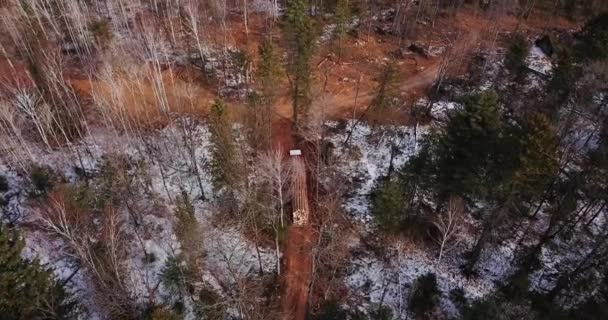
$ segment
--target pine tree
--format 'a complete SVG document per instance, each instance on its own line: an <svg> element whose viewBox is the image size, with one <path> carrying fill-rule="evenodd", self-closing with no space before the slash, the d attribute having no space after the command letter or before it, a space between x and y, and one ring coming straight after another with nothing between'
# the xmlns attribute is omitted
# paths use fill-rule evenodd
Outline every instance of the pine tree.
<svg viewBox="0 0 608 320"><path fill-rule="evenodd" d="M396 233L402 230L405 218L404 203L406 203L405 198L404 191L401 184L396 181L385 181L375 193L373 201L373 213L376 224L385 232Z"/></svg>
<svg viewBox="0 0 608 320"><path fill-rule="evenodd" d="M9 185L7 180L5 176L0 174L0 193L3 193L9 190Z"/></svg>
<svg viewBox="0 0 608 320"><path fill-rule="evenodd" d="M229 117L229 111L224 101L217 99L211 108L210 123L212 150L211 172L212 171L214 187L217 192L227 187L229 192L234 188L238 187L240 180L237 156L237 152L234 144L235 140L232 128L232 124Z"/></svg>
<svg viewBox="0 0 608 320"><path fill-rule="evenodd" d="M553 109L551 111L554 118L557 118L559 108L566 102L571 95L574 88L574 85L578 77L578 71L576 67L575 52L568 48L562 48L557 52L558 58L557 65L553 71L553 74L547 85L547 91L549 95L549 106Z"/></svg>
<svg viewBox="0 0 608 320"><path fill-rule="evenodd" d="M409 307L416 315L417 319L431 319L429 314L438 304L441 293L438 288L435 274L431 273L427 273L427 274L420 276L415 282L412 295L410 297L410 302Z"/></svg>
<svg viewBox="0 0 608 320"><path fill-rule="evenodd" d="M309 1L305 0L293 0L288 2L286 13L286 31L291 51L290 72L293 78L293 94L294 116L294 122L298 125L298 118L302 115L306 115L311 101L311 72L312 74L311 61L313 56L316 36L315 34L314 21L309 15Z"/></svg>
<svg viewBox="0 0 608 320"><path fill-rule="evenodd" d="M577 36L579 41L576 47L578 57L583 60L603 60L608 59L608 12L605 12L598 15L586 23L582 30Z"/></svg>
<svg viewBox="0 0 608 320"><path fill-rule="evenodd" d="M180 258L185 262L188 270L188 274L197 274L200 270L201 259L202 237L200 227L195 215L195 210L188 194L182 190L180 197L178 197L175 210L176 222L174 228L175 235L180 244L181 248Z"/></svg>
<svg viewBox="0 0 608 320"><path fill-rule="evenodd" d="M517 155L517 167L512 176L508 185L510 197L514 196L519 199L524 201L531 202L537 198L549 185L557 173L558 169L558 161L557 157L558 145L557 137L555 129L548 118L544 114L538 113L532 113L521 120L522 124L517 133L517 148L512 149Z"/></svg>
<svg viewBox="0 0 608 320"><path fill-rule="evenodd" d="M336 37L338 40L338 57L341 62L343 50L343 43L347 35L348 31L348 26L351 15L350 8L349 0L338 0L336 6L335 14L336 28Z"/></svg>
<svg viewBox="0 0 608 320"><path fill-rule="evenodd" d="M181 264L180 260L175 257L169 257L166 261L161 271L160 277L163 285L166 290L173 296L177 296L183 299L184 294L186 290L186 280L187 276L185 268Z"/></svg>
<svg viewBox="0 0 608 320"><path fill-rule="evenodd" d="M61 283L54 278L53 271L43 268L37 260L30 261L22 258L21 253L25 244L22 238L14 231L0 225L0 319L13 320L60 319L69 319L75 316L75 303L66 292Z"/></svg>
<svg viewBox="0 0 608 320"><path fill-rule="evenodd" d="M398 71L394 62L390 62L385 66L378 86L376 95L372 101L367 112L367 117L373 126L379 123L383 118L390 114L389 109L394 106L394 103L398 93L397 90Z"/></svg>
<svg viewBox="0 0 608 320"><path fill-rule="evenodd" d="M260 65L258 69L257 75L259 79L260 87L264 101L264 103L272 103L276 97L277 86L279 85L280 81L281 68L280 67L280 59L276 51L275 45L270 37L267 37L262 43L259 48L260 58Z"/></svg>
<svg viewBox="0 0 608 320"><path fill-rule="evenodd" d="M444 197L450 195L458 195L464 197L483 197L496 187L500 175L508 166L501 161L500 146L504 128L498 106L498 98L494 92L485 92L468 98L464 104L464 109L456 114L451 120L433 148L437 163L437 175L440 193Z"/></svg>
<svg viewBox="0 0 608 320"><path fill-rule="evenodd" d="M272 38L268 35L262 42L259 47L260 60L256 75L257 77L257 91L250 92L248 96L248 106L244 123L248 130L246 130L247 139L253 153L256 154L270 148L272 144L271 138L272 132L272 106L276 99L279 91L281 70L280 65L280 59L276 51Z"/></svg>

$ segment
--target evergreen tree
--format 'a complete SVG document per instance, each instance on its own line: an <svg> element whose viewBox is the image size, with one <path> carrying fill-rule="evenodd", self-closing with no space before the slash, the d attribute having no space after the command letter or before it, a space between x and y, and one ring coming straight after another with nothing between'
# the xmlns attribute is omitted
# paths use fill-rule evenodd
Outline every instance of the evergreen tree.
<svg viewBox="0 0 608 320"><path fill-rule="evenodd" d="M512 39L505 58L505 66L510 72L516 80L524 80L527 70L526 60L529 50L529 45L527 41L523 35L517 32Z"/></svg>
<svg viewBox="0 0 608 320"><path fill-rule="evenodd" d="M431 273L428 273L418 278L415 282L412 295L410 296L409 307L414 313L418 319L430 319L429 314L438 304L441 293L438 288L435 274Z"/></svg>
<svg viewBox="0 0 608 320"><path fill-rule="evenodd" d="M464 320L485 320L489 319L498 320L532 320L539 319L533 311L528 303L521 301L508 301L513 299L508 299L501 295L496 295L487 298L478 300L472 303L470 307L465 308L462 318Z"/></svg>
<svg viewBox="0 0 608 320"><path fill-rule="evenodd" d="M30 193L31 196L36 197L41 197L46 196L48 192L52 190L57 180L54 173L52 169L44 166L34 165L30 170L30 179L32 186Z"/></svg>
<svg viewBox="0 0 608 320"><path fill-rule="evenodd" d="M381 76L380 82L378 86L376 95L372 101L367 112L367 119L373 124L377 124L384 117L390 116L390 108L394 106L395 100L398 96L398 89L397 85L398 77L398 71L394 62L390 62L385 67Z"/></svg>
<svg viewBox="0 0 608 320"><path fill-rule="evenodd" d="M608 170L608 123L604 122L601 125L599 137L599 141L596 148L589 153L590 163L597 168L603 171Z"/></svg>
<svg viewBox="0 0 608 320"><path fill-rule="evenodd" d="M226 319L227 313L221 296L220 296L212 289L208 287L202 287L198 294L198 299L194 306L194 311L196 315L200 318L212 320L221 320Z"/></svg>
<svg viewBox="0 0 608 320"><path fill-rule="evenodd" d="M578 77L578 73L575 64L575 58L574 51L568 48L561 48L558 52L557 66L553 69L553 74L547 85L547 89L549 96L549 101L548 103L554 119L557 119L559 109L569 98L574 88L574 85Z"/></svg>
<svg viewBox="0 0 608 320"><path fill-rule="evenodd" d="M557 135L555 130L549 119L544 114L538 113L532 113L521 120L522 123L515 137L519 140L513 144L518 147L513 151L518 155L516 159L517 165L508 185L508 193L512 196L529 203L536 199L548 186L557 174L558 168L558 161L557 156L558 146Z"/></svg>
<svg viewBox="0 0 608 320"><path fill-rule="evenodd" d="M260 59L260 63L257 74L258 78L259 78L260 88L265 103L271 103L275 99L277 88L280 82L280 76L281 72L280 63L280 58L277 53L275 46L271 38L267 37L262 43L259 48Z"/></svg>
<svg viewBox="0 0 608 320"><path fill-rule="evenodd" d="M237 68L239 75L244 82L248 84L249 80L249 68L252 63L252 59L248 51L243 49L239 49L231 52L231 59L233 63Z"/></svg>
<svg viewBox="0 0 608 320"><path fill-rule="evenodd" d="M350 8L349 0L337 0L336 8L335 12L336 30L335 30L338 41L339 50L338 55L340 61L342 58L343 48L343 44L344 40L347 36L348 31L348 27L351 15Z"/></svg>
<svg viewBox="0 0 608 320"><path fill-rule="evenodd" d="M389 320L394 319L394 317L393 312L391 308L387 306L382 306L376 307L374 306L373 310L369 311L369 320ZM356 320L356 316L351 316L351 319Z"/></svg>
<svg viewBox="0 0 608 320"><path fill-rule="evenodd" d="M313 19L309 15L309 1L305 0L292 0L288 2L286 12L286 31L291 51L290 72L293 78L294 122L297 124L300 115L306 115L308 107L311 101L311 72L312 74L311 61L313 56L316 36Z"/></svg>
<svg viewBox="0 0 608 320"><path fill-rule="evenodd" d="M251 92L248 97L248 109L246 114L244 123L249 130L246 131L248 142L254 154L269 149L272 144L271 140L272 128L272 111L270 110L277 97L279 91L281 70L280 65L280 59L270 36L263 40L259 47L260 60L257 72L257 87L258 91Z"/></svg>
<svg viewBox="0 0 608 320"><path fill-rule="evenodd" d="M376 224L385 232L394 233L400 232L402 230L405 220L404 204L406 203L403 188L401 182L389 180L382 184L380 186L374 195L373 202L373 213Z"/></svg>
<svg viewBox="0 0 608 320"><path fill-rule="evenodd" d="M168 292L173 296L179 296L182 300L184 295L186 287L186 277L184 268L181 265L179 260L175 257L169 257L166 261L161 271L161 280L163 285Z"/></svg>
<svg viewBox="0 0 608 320"><path fill-rule="evenodd" d="M0 193L3 193L9 190L9 185L7 180L5 176L0 174Z"/></svg>
<svg viewBox="0 0 608 320"><path fill-rule="evenodd" d="M444 132L432 148L437 162L437 178L440 196L457 195L464 197L484 197L498 184L500 175L509 166L502 161L501 139L504 132L504 128L498 106L498 98L494 92L484 92L470 97L465 101L463 110L457 113L449 122Z"/></svg>
<svg viewBox="0 0 608 320"><path fill-rule="evenodd" d="M608 12L605 12L598 15L586 23L581 32L577 35L579 41L576 47L579 58L583 60L603 60L608 59Z"/></svg>
<svg viewBox="0 0 608 320"><path fill-rule="evenodd" d="M12 320L69 319L75 317L75 303L68 295L60 282L54 276L52 271L42 267L37 260L29 261L21 257L21 252L25 245L23 239L14 231L0 225L0 319Z"/></svg>
<svg viewBox="0 0 608 320"><path fill-rule="evenodd" d="M240 179L237 154L234 144L235 140L227 106L223 100L217 99L211 108L210 123L210 127L212 148L212 155L211 168L215 190L218 191L228 188L228 193L239 185Z"/></svg>
<svg viewBox="0 0 608 320"><path fill-rule="evenodd" d="M201 251L202 245L202 236L198 221L195 216L195 210L188 194L183 189L176 202L175 215L177 220L174 227L176 237L180 244L181 248L180 260L184 261L188 270L188 274L196 275L199 271L202 257Z"/></svg>
<svg viewBox="0 0 608 320"><path fill-rule="evenodd" d="M335 320L346 319L348 316L348 312L342 308L338 302L333 300L325 301L320 310L311 318L314 320Z"/></svg>

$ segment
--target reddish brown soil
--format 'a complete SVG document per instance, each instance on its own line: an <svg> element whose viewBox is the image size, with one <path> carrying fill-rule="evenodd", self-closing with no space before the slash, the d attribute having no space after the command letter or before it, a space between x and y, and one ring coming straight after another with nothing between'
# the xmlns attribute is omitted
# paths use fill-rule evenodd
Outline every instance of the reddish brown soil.
<svg viewBox="0 0 608 320"><path fill-rule="evenodd" d="M366 109L374 96L383 67L390 53L402 45L394 38L377 36L372 34L348 41L344 44L342 57L331 56L337 49L330 45L321 45L320 53L315 59L314 81L315 100L323 100L323 109L328 119L343 119L358 116ZM464 9L453 18L439 18L433 30L429 26L415 25L413 40L429 43L440 43L451 48L450 52L453 68L448 69L448 75L455 76L466 72L467 58L480 46L489 47L496 39L493 27L510 33L518 28L518 20L511 16L504 16L497 20L485 18L473 11ZM308 311L309 288L312 272L312 248L315 234L311 225L301 226L291 225L284 251L284 294L282 298L283 319L305 320ZM421 96L435 81L441 69L443 57L425 58L412 55L399 61L399 72L401 76L399 88L406 100L412 101ZM206 25L207 40L219 44L235 45L247 50L256 61L258 45L263 38L266 22L260 16L250 15L249 33L245 34L241 17L232 17L224 31L220 26ZM174 80L173 75L167 75L167 80L176 92L168 98L177 111L186 111L202 115L206 114L213 98L214 89L201 86L191 87L189 79L181 79L179 73ZM273 107L274 119L273 126L274 146L287 152L296 145L293 135L293 110L288 86L285 82L277 91L279 98ZM519 25L520 30L540 33L549 26L559 29L573 29L575 25L563 19L552 17L548 18L535 15L531 19ZM90 94L92 90L90 81L70 77L74 87L83 93ZM15 71L0 60L0 80L4 76L13 76ZM134 106L142 105L147 102L150 89L144 84L144 95L137 101L132 101ZM233 108L235 117L239 117L244 109L243 105L236 103ZM407 121L407 109L400 115L386 115L390 118L402 118ZM102 82L94 86L101 90L107 90L107 85ZM133 106L132 111L134 117L143 111ZM185 87L191 90L186 98L182 92ZM26 75L25 67L20 66L18 73ZM188 105L190 110L182 110L184 105Z"/></svg>
<svg viewBox="0 0 608 320"><path fill-rule="evenodd" d="M275 115L272 126L273 146L276 150L282 150L287 157L289 150L293 148L295 144L293 134L293 123L290 119L278 116Z"/></svg>
<svg viewBox="0 0 608 320"><path fill-rule="evenodd" d="M334 56L322 55L316 59L315 82L318 86L315 94L322 99L322 109L327 118L332 119L354 118L366 110L374 96L377 85L377 78L382 71L383 60L377 57L385 57L397 46L378 41L373 37L365 42L352 42L345 45L348 55L339 59ZM453 23L459 31L446 53L449 57L423 58L414 56L398 65L402 78L399 84L399 89L410 102L424 95L427 89L434 84L448 59L451 66L444 71L450 76L457 76L466 72L469 60L473 53L482 46L487 46L492 40L487 31L494 21L469 14L458 14ZM311 225L299 226L291 225L284 251L285 266L284 271L284 294L282 303L283 319L304 320L308 314L309 298L309 289L312 273L312 245L314 234ZM289 94L286 91L273 107L278 120L275 126L275 144L284 148L293 145L293 138L289 138L292 127L289 123L293 116L293 110ZM513 31L517 23L507 19L500 22L499 29ZM389 117L403 117L406 111L401 115L389 115Z"/></svg>
<svg viewBox="0 0 608 320"><path fill-rule="evenodd" d="M284 293L282 305L283 314L282 319L287 320L305 320L308 312L308 301L309 289L312 273L312 250L313 240L312 235L313 233L311 225L301 226L292 225L289 229L284 255L285 258Z"/></svg>
<svg viewBox="0 0 608 320"><path fill-rule="evenodd" d="M282 298L282 319L289 320L293 319L300 320L305 320L308 312L309 296L309 290L312 274L312 252L313 234L312 225L310 222L311 209L308 188L308 170L304 160L305 156L303 157L292 158L293 177L292 190L292 204L294 212L302 213L302 220L296 222L294 216L294 223L289 227L287 241L284 252L285 262L285 272L283 280L284 290L284 295ZM306 149L302 149L303 153L309 153Z"/></svg>

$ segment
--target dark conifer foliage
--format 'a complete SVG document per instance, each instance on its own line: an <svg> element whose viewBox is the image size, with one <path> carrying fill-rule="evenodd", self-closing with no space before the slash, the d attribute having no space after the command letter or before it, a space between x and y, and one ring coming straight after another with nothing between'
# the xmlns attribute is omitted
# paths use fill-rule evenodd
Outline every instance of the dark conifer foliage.
<svg viewBox="0 0 608 320"><path fill-rule="evenodd" d="M13 320L33 320L70 319L75 318L75 303L66 292L62 284L55 277L52 271L44 268L37 260L26 260L21 256L24 245L24 241L15 230L11 230L6 226L0 225L0 319Z"/></svg>

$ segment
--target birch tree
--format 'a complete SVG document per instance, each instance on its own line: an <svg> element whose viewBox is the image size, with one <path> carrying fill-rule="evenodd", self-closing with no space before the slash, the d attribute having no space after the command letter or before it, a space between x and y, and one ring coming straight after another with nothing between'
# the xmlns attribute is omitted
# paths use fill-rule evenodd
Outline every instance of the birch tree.
<svg viewBox="0 0 608 320"><path fill-rule="evenodd" d="M285 227L285 203L287 199L287 195L284 191L289 184L291 180L292 169L284 158L282 149L275 149L262 154L258 160L257 170L260 180L269 186L272 197L271 205L269 209L270 215L268 219L274 231L277 273L281 274L280 263L280 253L279 238L282 231Z"/></svg>
<svg viewBox="0 0 608 320"><path fill-rule="evenodd" d="M433 237L435 241L439 246L439 253L437 263L441 262L444 253L455 247L461 240L459 237L462 230L464 207L464 203L461 197L451 196L448 202L448 207L437 215L432 222L436 229L437 233Z"/></svg>

